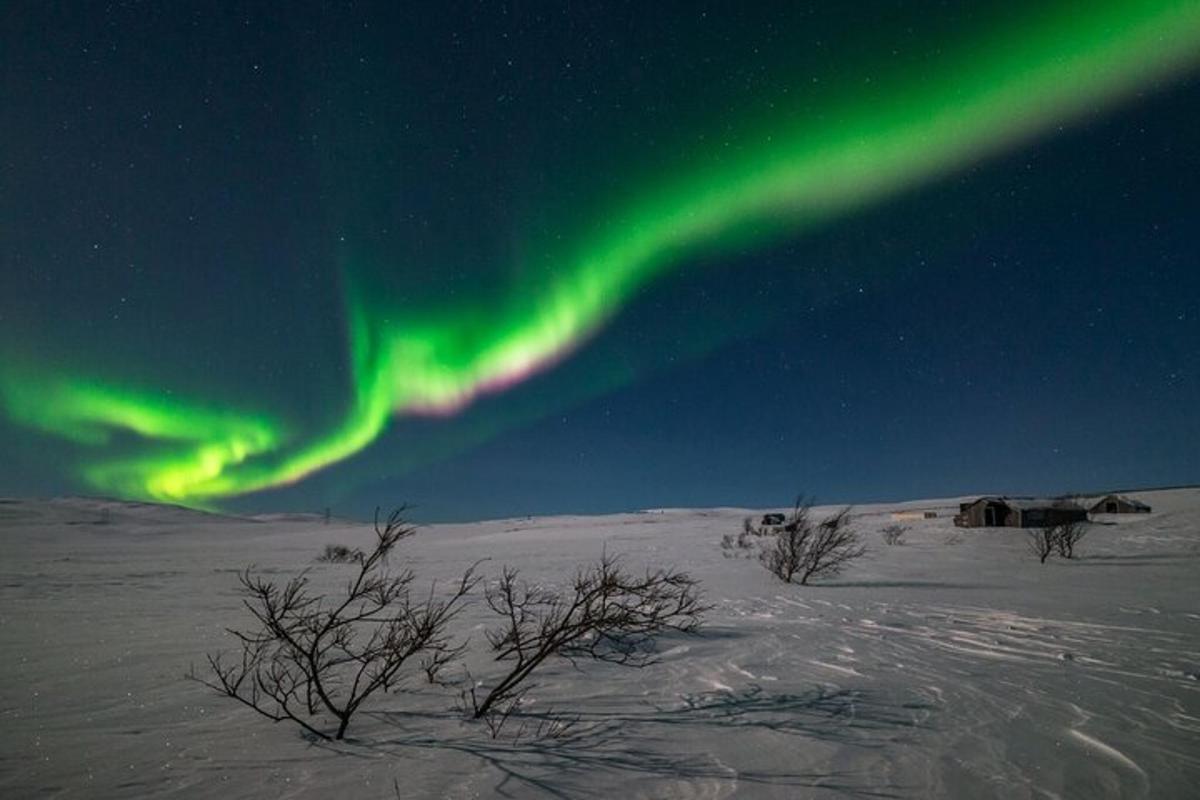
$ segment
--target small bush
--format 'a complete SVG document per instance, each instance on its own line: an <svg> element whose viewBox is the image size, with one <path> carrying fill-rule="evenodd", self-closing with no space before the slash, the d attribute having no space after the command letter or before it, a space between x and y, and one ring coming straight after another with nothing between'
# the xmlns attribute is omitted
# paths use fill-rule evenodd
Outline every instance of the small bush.
<svg viewBox="0 0 1200 800"><path fill-rule="evenodd" d="M1073 521L1031 529L1027 533L1029 549L1043 564L1052 553L1068 559L1073 559L1077 545L1088 532L1087 526L1083 523Z"/></svg>
<svg viewBox="0 0 1200 800"><path fill-rule="evenodd" d="M321 555L316 558L316 562L327 563L360 563L365 559L366 555L361 549L355 548L351 548L345 545L337 544L327 544L324 549Z"/></svg>
<svg viewBox="0 0 1200 800"><path fill-rule="evenodd" d="M1057 552L1060 556L1069 559L1073 559L1076 546L1086 534L1088 530L1085 524L1080 522L1067 522L1058 526L1055 543Z"/></svg>
<svg viewBox="0 0 1200 800"><path fill-rule="evenodd" d="M862 556L866 551L857 532L849 526L850 508L845 508L819 523L811 521L811 504L800 498L783 525L769 535L769 542L760 553L760 561L775 576L788 583L796 582L805 586L813 578L831 577L841 572L848 563Z"/></svg>
<svg viewBox="0 0 1200 800"><path fill-rule="evenodd" d="M880 533L885 544L891 546L899 546L905 544L905 535L909 529L905 526L896 524L890 524L882 529Z"/></svg>
<svg viewBox="0 0 1200 800"><path fill-rule="evenodd" d="M1047 559L1057 549L1058 526L1051 525L1027 529L1026 533L1028 550L1044 564Z"/></svg>
<svg viewBox="0 0 1200 800"><path fill-rule="evenodd" d="M532 673L553 656L572 661L585 658L641 668L656 662L654 644L657 637L670 631L695 632L707 608L700 603L696 580L681 572L669 570L649 571L639 577L624 570L616 557L605 555L596 565L578 570L570 588L561 593L519 581L517 570L506 567L499 581L486 589L486 603L503 621L486 633L496 661L511 665L509 670L484 696L475 685L465 695L472 717L485 720L494 736L519 706Z"/></svg>
<svg viewBox="0 0 1200 800"><path fill-rule="evenodd" d="M342 739L353 716L374 693L396 689L406 677L406 669L415 658L427 676L432 677L463 648L451 644L447 627L460 611L465 598L478 581L471 568L445 597L439 599L431 588L427 595L413 597L409 590L415 575L407 570L392 575L386 568L386 559L398 543L416 532L402 520L402 509L393 512L381 526L377 515L375 524L376 544L370 553L347 558L359 567L340 599L311 594L305 572L280 585L247 569L240 575L245 606L258 627L230 631L240 643L240 655L228 663L220 653L207 655L209 675L201 678L194 670L187 676L277 722L290 721L321 739ZM337 723L332 735L321 721L330 717Z"/></svg>
<svg viewBox="0 0 1200 800"><path fill-rule="evenodd" d="M753 555L756 546L755 539L760 535L753 525L751 518L746 517L743 522L742 530L736 535L728 533L722 537L721 546L724 556L728 558L749 557Z"/></svg>

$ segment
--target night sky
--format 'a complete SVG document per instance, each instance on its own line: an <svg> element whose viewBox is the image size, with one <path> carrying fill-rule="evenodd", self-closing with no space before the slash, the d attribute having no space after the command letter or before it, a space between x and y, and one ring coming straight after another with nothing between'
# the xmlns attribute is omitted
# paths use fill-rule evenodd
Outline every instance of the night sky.
<svg viewBox="0 0 1200 800"><path fill-rule="evenodd" d="M951 2L774 3L5 3L0 17L0 495L92 494L232 511L323 510L355 515L408 501L419 519L437 520L671 506L784 506L800 491L828 503L985 493L1050 493L1200 482L1200 5L1193 1Z"/></svg>

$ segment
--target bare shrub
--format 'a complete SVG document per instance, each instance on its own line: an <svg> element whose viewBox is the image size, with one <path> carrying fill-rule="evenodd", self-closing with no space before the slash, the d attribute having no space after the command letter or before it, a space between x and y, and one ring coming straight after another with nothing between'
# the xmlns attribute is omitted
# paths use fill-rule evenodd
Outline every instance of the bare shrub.
<svg viewBox="0 0 1200 800"><path fill-rule="evenodd" d="M882 529L880 533L881 537L886 545L893 546L905 545L905 535L909 529L905 526L897 524L890 524Z"/></svg>
<svg viewBox="0 0 1200 800"><path fill-rule="evenodd" d="M582 718L580 714L562 713L551 709L547 712L540 714L530 719L522 719L521 724L513 734L512 740L516 742L524 739L534 741L562 740L573 736L579 727Z"/></svg>
<svg viewBox="0 0 1200 800"><path fill-rule="evenodd" d="M360 563L365 559L366 555L361 549L355 548L351 548L345 545L337 544L327 544L324 549L321 555L316 558L316 562L327 563Z"/></svg>
<svg viewBox="0 0 1200 800"><path fill-rule="evenodd" d="M503 621L486 633L496 661L510 664L510 669L481 699L479 687L472 686L465 696L472 717L485 720L495 736L520 705L532 673L551 657L562 657L573 663L582 658L641 668L656 662L655 639L669 631L695 632L707 607L701 605L696 580L681 571L651 570L640 576L627 572L616 557L605 555L594 565L578 570L569 589L561 593L519 580L517 569L506 568L498 582L486 588L486 603Z"/></svg>
<svg viewBox="0 0 1200 800"><path fill-rule="evenodd" d="M432 585L427 596L416 598L409 592L415 577L410 570L390 574L385 561L398 543L416 532L402 518L403 509L398 509L381 524L376 513L376 543L371 552L348 560L359 565L343 596L332 599L310 592L307 570L281 585L246 570L240 576L245 606L258 626L249 630L229 630L241 643L240 655L228 663L220 653L207 655L210 676L200 678L193 669L189 677L277 722L288 720L321 739L342 739L355 712L376 692L397 689L406 677L405 667L421 656L420 668L431 678L463 648L452 645L446 628L462 608L462 602L478 580L470 568L446 597L438 597ZM320 720L331 717L337 722L332 736Z"/></svg>
<svg viewBox="0 0 1200 800"><path fill-rule="evenodd" d="M508 731L506 737L514 744L522 740L541 742L567 738L580 726L582 715L558 712L553 709L538 713L527 713L522 710L524 695L529 687L523 687L511 696L499 701L480 717L492 739L498 739ZM473 690L464 690L459 708L469 716L475 717L475 704L479 694Z"/></svg>
<svg viewBox="0 0 1200 800"><path fill-rule="evenodd" d="M1068 559L1073 559L1076 547L1082 538L1087 534L1088 530L1085 524L1081 522L1066 522L1057 526L1055 544L1058 555Z"/></svg>
<svg viewBox="0 0 1200 800"><path fill-rule="evenodd" d="M840 573L847 563L862 556L866 550L860 542L859 533L849 526L850 508L844 508L820 523L814 523L811 518L811 503L799 498L784 524L768 536L770 540L760 553L760 560L769 571L787 583L797 582L804 586L813 578L830 577Z"/></svg>
<svg viewBox="0 0 1200 800"><path fill-rule="evenodd" d="M1027 532L1030 551L1039 558L1043 564L1052 553L1068 559L1074 558L1075 548L1088 532L1086 523L1071 521L1032 529Z"/></svg>
<svg viewBox="0 0 1200 800"><path fill-rule="evenodd" d="M1045 563L1048 557L1057 549L1058 531L1058 525L1048 525L1040 527L1027 529L1026 534L1028 547L1031 553L1037 557L1041 563Z"/></svg>
<svg viewBox="0 0 1200 800"><path fill-rule="evenodd" d="M744 517L742 527L739 537L747 541L752 541L756 539L772 535L783 523L774 521L776 518L784 519L782 514L767 514L762 518L769 521L764 522L760 525L755 525L752 517Z"/></svg>
<svg viewBox="0 0 1200 800"><path fill-rule="evenodd" d="M943 544L947 546L952 546L961 544L964 540L963 534L955 533L951 533L943 539Z"/></svg>
<svg viewBox="0 0 1200 800"><path fill-rule="evenodd" d="M760 560L770 572L786 582L790 583L796 574L801 572L805 562L814 527L809 518L811 504L798 497L793 511L782 526L772 534L772 540L760 553Z"/></svg>
<svg viewBox="0 0 1200 800"><path fill-rule="evenodd" d="M755 538L762 535L754 526L750 517L743 519L742 530L736 535L729 533L723 535L721 545L724 556L728 558L751 557L755 549Z"/></svg>
<svg viewBox="0 0 1200 800"><path fill-rule="evenodd" d="M722 550L722 555L727 558L736 558L741 557L742 553L741 540L741 536L735 537L733 534L727 533L722 536L720 545Z"/></svg>

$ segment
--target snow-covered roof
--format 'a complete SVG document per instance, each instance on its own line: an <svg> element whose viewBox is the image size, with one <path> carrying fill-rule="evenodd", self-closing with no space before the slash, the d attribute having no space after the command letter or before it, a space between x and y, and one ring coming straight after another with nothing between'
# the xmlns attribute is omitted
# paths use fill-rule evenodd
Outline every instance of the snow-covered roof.
<svg viewBox="0 0 1200 800"><path fill-rule="evenodd" d="M1090 506L1094 506L1109 501L1124 503L1136 508L1150 509L1150 506L1138 500L1123 495L1111 494L1102 497L1096 498L1090 501Z"/></svg>
<svg viewBox="0 0 1200 800"><path fill-rule="evenodd" d="M971 505L985 501L1002 503L1016 510L1025 510L1041 508L1082 508L1077 503L1069 499L1055 498L1012 497L998 496L985 496L973 501Z"/></svg>
<svg viewBox="0 0 1200 800"><path fill-rule="evenodd" d="M1059 498L1006 498L1005 500L1011 507L1023 510L1038 508L1081 508L1076 503L1070 500Z"/></svg>

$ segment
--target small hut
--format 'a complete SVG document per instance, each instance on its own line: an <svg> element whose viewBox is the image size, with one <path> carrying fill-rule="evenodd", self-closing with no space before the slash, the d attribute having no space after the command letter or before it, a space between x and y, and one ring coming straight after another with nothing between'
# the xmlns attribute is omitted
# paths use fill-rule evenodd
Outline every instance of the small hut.
<svg viewBox="0 0 1200 800"><path fill-rule="evenodd" d="M1088 511L1073 502L1061 499L993 497L980 498L960 505L960 512L953 520L958 527L1013 527L1024 528L1086 521Z"/></svg>
<svg viewBox="0 0 1200 800"><path fill-rule="evenodd" d="M1096 514L1151 513L1151 507L1141 501L1115 494L1109 494L1095 502L1089 509L1089 513Z"/></svg>

